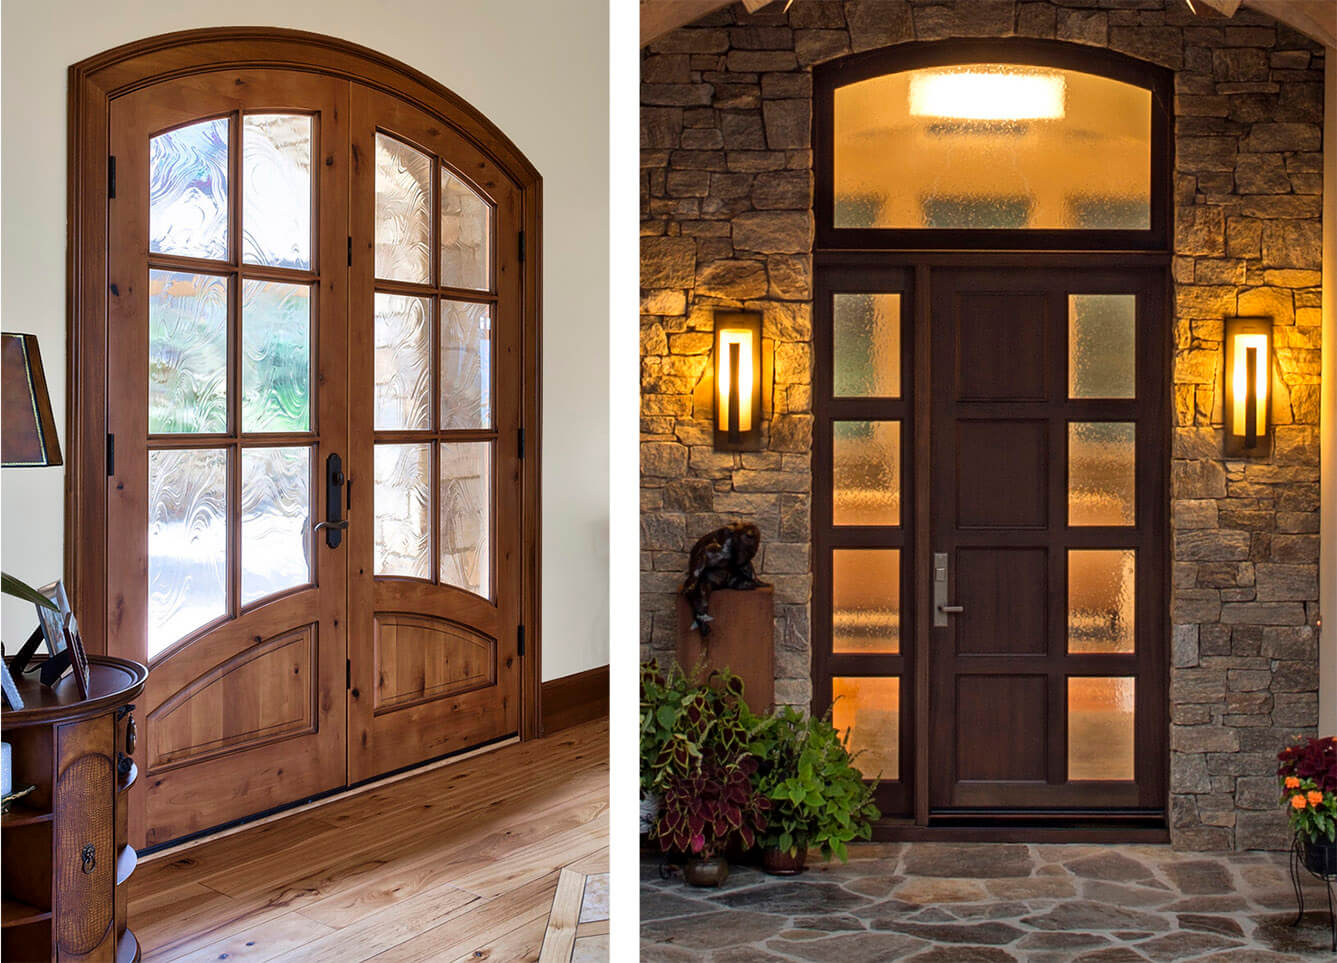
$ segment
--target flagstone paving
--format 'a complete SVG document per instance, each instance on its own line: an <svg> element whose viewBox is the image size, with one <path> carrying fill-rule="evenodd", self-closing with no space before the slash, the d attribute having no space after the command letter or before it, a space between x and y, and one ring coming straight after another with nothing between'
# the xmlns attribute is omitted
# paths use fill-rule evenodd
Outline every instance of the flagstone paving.
<svg viewBox="0 0 1337 963"><path fill-rule="evenodd" d="M668 961L864 963L892 960L940 963L1206 961L1213 963L1283 963L1317 959L1332 960L1325 894L1317 880L1306 881L1306 917L1294 928L1295 900L1285 854L1260 852L1220 854L1176 853L1167 846L1124 846L920 843L867 845L855 848L850 863L817 864L799 877L769 877L755 868L734 866L725 885L715 890L688 886L676 870L647 855L641 863L641 961Z"/></svg>

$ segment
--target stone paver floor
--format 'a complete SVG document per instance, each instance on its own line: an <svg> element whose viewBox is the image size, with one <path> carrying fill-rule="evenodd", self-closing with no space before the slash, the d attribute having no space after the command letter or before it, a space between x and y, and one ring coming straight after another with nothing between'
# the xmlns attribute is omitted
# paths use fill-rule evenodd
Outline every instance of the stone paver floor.
<svg viewBox="0 0 1337 963"><path fill-rule="evenodd" d="M1191 960L1254 963L1332 959L1323 885L1311 879L1306 887L1306 915L1299 928L1290 925L1297 911L1285 853L1210 854L1173 852L1167 845L868 844L855 849L850 863L818 864L799 877L777 878L748 867L733 867L726 885L716 890L691 888L677 874L661 879L661 861L647 855L641 862L641 961L834 961L838 963L895 960L946 963L1097 961L1108 963Z"/></svg>

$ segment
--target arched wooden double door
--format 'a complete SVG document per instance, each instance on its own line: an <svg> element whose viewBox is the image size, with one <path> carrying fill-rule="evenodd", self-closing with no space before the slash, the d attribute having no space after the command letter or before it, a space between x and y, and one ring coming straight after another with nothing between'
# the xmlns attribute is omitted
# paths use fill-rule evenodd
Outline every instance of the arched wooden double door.
<svg viewBox="0 0 1337 963"><path fill-rule="evenodd" d="M527 352L523 223L526 185L483 145L440 115L380 86L318 69L229 65L160 80L109 98L106 342L106 649L148 662L152 671L140 706L143 842L158 844L520 731L527 511L523 445Z"/></svg>

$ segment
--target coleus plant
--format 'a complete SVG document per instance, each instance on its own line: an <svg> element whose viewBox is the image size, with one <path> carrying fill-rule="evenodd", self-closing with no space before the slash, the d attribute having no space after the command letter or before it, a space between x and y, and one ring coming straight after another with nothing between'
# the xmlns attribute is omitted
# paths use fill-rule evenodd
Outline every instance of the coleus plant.
<svg viewBox="0 0 1337 963"><path fill-rule="evenodd" d="M689 775L697 770L704 755L709 752L724 760L733 759L747 750L752 735L764 722L751 713L744 700L742 680L726 671L714 671L701 684L693 681L701 672L688 676L675 666L665 675L652 660L642 665L641 676L640 741L641 785L644 792L662 791L673 777Z"/></svg>
<svg viewBox="0 0 1337 963"><path fill-rule="evenodd" d="M1324 792L1337 794L1337 737L1309 738L1302 743L1288 747L1278 753L1279 766L1276 774L1281 778L1293 777L1303 780L1312 780L1316 789Z"/></svg>
<svg viewBox="0 0 1337 963"><path fill-rule="evenodd" d="M1282 783L1282 803L1286 806L1292 831L1310 843L1337 843L1337 737L1313 738L1282 750L1278 755L1279 765L1277 773Z"/></svg>
<svg viewBox="0 0 1337 963"><path fill-rule="evenodd" d="M726 762L710 751L691 772L671 775L663 792L663 808L654 833L664 852L676 851L701 859L713 858L723 852L737 839L750 849L766 827L766 813L771 803L753 787L752 778L757 768L756 759L746 753Z"/></svg>

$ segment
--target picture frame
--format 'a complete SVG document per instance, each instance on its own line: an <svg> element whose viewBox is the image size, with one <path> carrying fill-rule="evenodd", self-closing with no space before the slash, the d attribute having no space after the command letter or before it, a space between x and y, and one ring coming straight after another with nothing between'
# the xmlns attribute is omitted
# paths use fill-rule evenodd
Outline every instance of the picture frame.
<svg viewBox="0 0 1337 963"><path fill-rule="evenodd" d="M68 596L62 581L58 580L36 590L51 599L56 606L55 610L39 605L34 606L37 612L39 625L19 650L9 661L9 669L15 677L26 671L41 645L45 643L48 655L53 658L65 651L64 616L71 612Z"/></svg>
<svg viewBox="0 0 1337 963"><path fill-rule="evenodd" d="M69 656L69 661L81 699L88 699L90 692L90 670L89 663L76 618L72 612L67 612L64 619L63 634Z"/></svg>
<svg viewBox="0 0 1337 963"><path fill-rule="evenodd" d="M0 658L0 687L3 691L4 702L13 710L20 710L24 708L24 703L20 695L15 681L10 672L8 664Z"/></svg>

